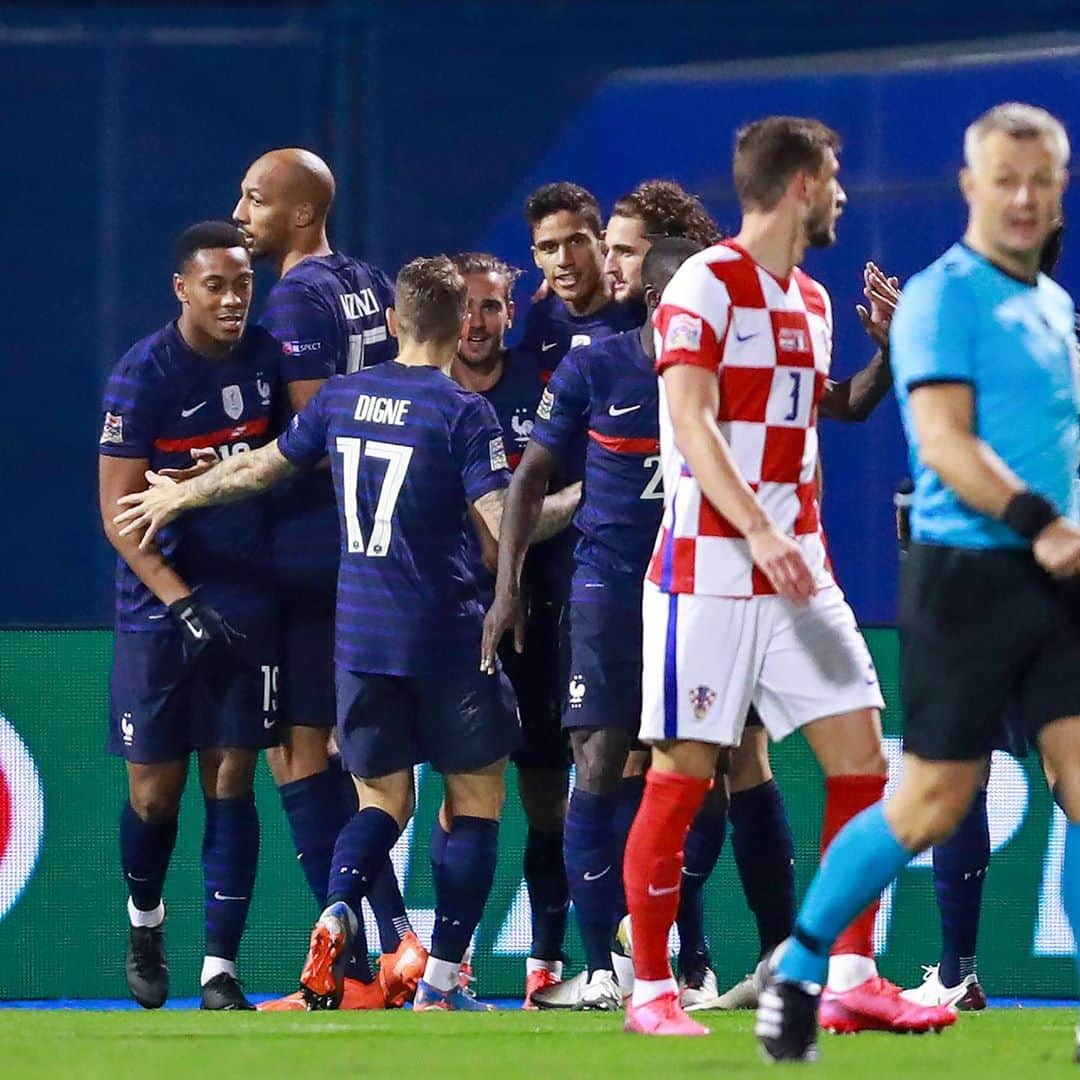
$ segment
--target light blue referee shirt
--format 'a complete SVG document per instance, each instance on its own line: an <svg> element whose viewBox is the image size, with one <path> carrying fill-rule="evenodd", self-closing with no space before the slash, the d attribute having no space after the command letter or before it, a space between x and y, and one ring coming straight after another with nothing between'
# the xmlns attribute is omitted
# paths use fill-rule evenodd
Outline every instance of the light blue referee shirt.
<svg viewBox="0 0 1080 1080"><path fill-rule="evenodd" d="M1014 278L959 242L905 285L890 329L891 360L915 485L912 513L912 537L918 542L979 549L1027 546L1007 525L971 509L919 461L918 440L909 409L910 392L922 384L967 382L974 392L974 433L989 445L1030 489L1050 500L1063 513L1075 517L1074 483L1080 458L1074 305L1066 291L1041 273L1034 285Z"/></svg>

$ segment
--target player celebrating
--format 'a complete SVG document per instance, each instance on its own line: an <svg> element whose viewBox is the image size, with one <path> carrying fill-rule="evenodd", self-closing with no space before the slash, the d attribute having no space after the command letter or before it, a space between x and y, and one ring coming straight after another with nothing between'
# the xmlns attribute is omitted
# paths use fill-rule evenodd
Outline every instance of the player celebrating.
<svg viewBox="0 0 1080 1080"><path fill-rule="evenodd" d="M306 149L280 149L262 155L247 170L233 217L246 235L253 257L270 260L279 276L268 296L262 324L283 344L282 373L291 412L300 411L329 376L355 371L393 357L397 347L387 328L385 311L393 299L392 285L378 269L331 249L325 228L334 193L334 177L324 161ZM282 643L279 716L281 744L266 753L290 826L300 864L321 911L325 904L333 843L341 827L356 810L356 793L348 772L328 762L328 736L335 720L333 663L334 601L339 559L338 527L330 471L317 470L298 478L285 495L274 500L273 547L282 623ZM377 1008L410 1000L427 956L411 928L392 866L388 863L367 897L377 918L383 952L379 982L373 980L363 933L359 933L346 987L343 1008ZM261 1006L270 1009L304 1008L298 994Z"/></svg>
<svg viewBox="0 0 1080 1080"><path fill-rule="evenodd" d="M226 222L205 222L186 229L177 240L173 288L182 310L178 319L132 347L112 370L105 393L100 451L100 504L106 534L117 551L116 630L110 690L110 750L126 759L129 794L121 815L120 843L131 927L126 969L130 993L144 1008L159 1008L168 997L169 973L165 955L163 885L177 836L179 806L191 752L197 752L206 813L203 849L206 949L201 976L201 1008L227 1010L252 1009L236 979L235 961L254 886L260 832L252 788L258 751L275 740L277 653L275 610L265 503L203 511L159 533L155 544L140 545L113 525L117 499L144 488L146 471L188 466L192 448L210 448L221 460L238 460L268 441L281 347L262 328L246 326L253 275L241 232Z"/></svg>
<svg viewBox="0 0 1080 1080"><path fill-rule="evenodd" d="M817 120L773 116L741 129L736 139L733 177L744 215L739 235L687 261L669 285L657 315L665 510L644 593L643 739L654 746L643 802L628 839L625 867L627 899L634 924L636 983L626 1029L649 1034L704 1034L679 1007L665 942L678 902L684 839L713 777L719 747L739 744L749 704L754 704L773 739L802 728L827 777L823 847L842 823L882 797L886 767L880 744L881 697L874 668L849 607L827 567L817 501L817 408L828 377L832 325L826 291L796 267L807 247L832 244L845 197L837 178L839 137ZM870 1026L921 1029L939 1017L906 1001L876 973L871 939L875 904L853 923L830 966L829 1026L845 1031Z"/></svg>
<svg viewBox="0 0 1080 1080"><path fill-rule="evenodd" d="M1040 250L1059 216L1070 151L1062 124L1040 108L1010 103L992 109L966 129L961 187L970 210L965 238L905 285L892 325L892 359L915 480L911 548L902 572L899 612L905 721L905 771L894 798L859 815L836 839L808 892L794 932L759 1011L757 1035L770 1057L809 1060L814 1054L817 995L829 943L848 918L881 889L922 849L949 836L969 808L1000 730L1004 706L1012 700L1057 781L1054 795L1068 818L1061 893L1073 933L1080 932L1080 647L1074 577L1080 570L1080 527L1068 520L1080 441L1074 373L1074 306L1065 292L1038 271Z"/></svg>
<svg viewBox="0 0 1080 1080"><path fill-rule="evenodd" d="M545 587L545 575L527 573L530 588L524 654L503 649L500 655L517 697L524 744L511 756L518 770L518 786L528 823L523 869L531 908L532 940L526 964L525 1008L532 1008L532 993L561 979L564 958L563 947L569 901L562 851L569 766L567 739L560 729L561 685L559 675L558 625L561 606ZM515 313L511 292L517 273L493 255L466 252L453 259L467 285L468 316L451 369L452 376L467 389L481 394L492 404L501 425L510 469L516 468L533 426L533 415L543 387L534 357L505 347L505 337ZM579 483L548 497L545 515L553 532L565 528L581 495ZM485 611L492 601L494 576L484 563L480 538L470 537L473 567ZM473 521L486 543L489 564L494 566L494 542L481 523ZM542 546L529 553L529 570L546 554Z"/></svg>
<svg viewBox="0 0 1080 1080"><path fill-rule="evenodd" d="M466 561L466 506L471 504L496 539L509 475L497 420L489 404L447 378L466 312L466 284L447 258L415 259L398 274L390 324L401 345L398 360L327 382L279 439L243 461L234 460L180 486L153 476L153 490L126 499L117 521L125 534L145 529L144 544L175 515L192 508L249 496L330 455L343 536L336 625L337 735L343 759L360 786L362 809L347 822L336 842L326 908L316 924L300 982L310 1008L335 1007L341 999L343 966L358 926L356 910L413 810L412 766L426 759L444 774L446 794L431 846L437 900L431 953L414 1001L414 1009L484 1009L458 987L460 961L481 915L493 878L506 756L520 741L511 687L503 674L482 674L475 664L483 617Z"/></svg>

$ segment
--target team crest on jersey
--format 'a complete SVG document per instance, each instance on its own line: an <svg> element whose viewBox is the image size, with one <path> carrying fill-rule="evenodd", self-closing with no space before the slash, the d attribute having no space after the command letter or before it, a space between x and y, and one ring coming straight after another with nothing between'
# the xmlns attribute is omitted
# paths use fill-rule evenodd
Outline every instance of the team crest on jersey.
<svg viewBox="0 0 1080 1080"><path fill-rule="evenodd" d="M258 372L256 376L256 388L260 397L260 401L263 406L269 405L271 396L271 389L270 385L263 377L263 372Z"/></svg>
<svg viewBox="0 0 1080 1080"><path fill-rule="evenodd" d="M527 409L520 409L515 412L511 418L511 427L514 433L516 441L520 443L526 443L533 429L534 423Z"/></svg>
<svg viewBox="0 0 1080 1080"><path fill-rule="evenodd" d="M663 346L665 350L672 351L682 350L695 352L700 350L702 335L702 318L685 313L678 313L673 315L667 326Z"/></svg>
<svg viewBox="0 0 1080 1080"><path fill-rule="evenodd" d="M582 675L578 674L573 674L569 682L568 689L569 704L571 708L580 708L586 692L586 683Z"/></svg>
<svg viewBox="0 0 1080 1080"><path fill-rule="evenodd" d="M572 348L591 344L591 335L587 334L579 333L571 336L570 347Z"/></svg>
<svg viewBox="0 0 1080 1080"><path fill-rule="evenodd" d="M689 692L690 702L695 719L702 720L716 700L716 691L709 687L703 685L692 688Z"/></svg>
<svg viewBox="0 0 1080 1080"><path fill-rule="evenodd" d="M503 442L502 436L498 435L491 439L489 443L489 456L491 471L497 471L503 470L509 468L508 460Z"/></svg>
<svg viewBox="0 0 1080 1080"><path fill-rule="evenodd" d="M234 384L222 388L222 400L224 411L229 418L234 420L239 419L243 412L244 406L242 392L239 386Z"/></svg>
<svg viewBox="0 0 1080 1080"><path fill-rule="evenodd" d="M99 441L99 445L113 445L122 444L124 440L123 429L123 416L106 412L101 436Z"/></svg>
<svg viewBox="0 0 1080 1080"><path fill-rule="evenodd" d="M551 420L551 411L554 404L554 393L549 389L545 388L543 392L539 403L536 410L536 415L543 420Z"/></svg>

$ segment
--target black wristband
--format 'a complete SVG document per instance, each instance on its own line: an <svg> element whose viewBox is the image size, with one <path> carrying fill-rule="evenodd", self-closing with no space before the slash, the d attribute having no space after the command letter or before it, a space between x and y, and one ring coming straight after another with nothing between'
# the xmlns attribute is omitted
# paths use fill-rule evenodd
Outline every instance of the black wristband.
<svg viewBox="0 0 1080 1080"><path fill-rule="evenodd" d="M1053 504L1045 498L1029 490L1025 490L1011 497L1005 508L1002 518L1003 522L1025 540L1032 541L1050 524L1060 516Z"/></svg>

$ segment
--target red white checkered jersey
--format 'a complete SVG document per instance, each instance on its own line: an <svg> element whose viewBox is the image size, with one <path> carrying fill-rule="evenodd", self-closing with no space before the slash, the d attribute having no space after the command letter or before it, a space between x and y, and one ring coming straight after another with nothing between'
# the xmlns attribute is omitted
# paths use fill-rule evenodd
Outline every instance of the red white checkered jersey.
<svg viewBox="0 0 1080 1080"><path fill-rule="evenodd" d="M674 364L690 364L715 372L719 385L719 425L740 472L777 528L796 539L819 587L832 583L820 521L817 478L818 438L816 429L817 407L831 363L832 308L826 289L796 268L787 282L779 281L729 240L691 257L676 273L664 293L655 320L659 374ZM737 597L772 595L776 591L753 562L743 535L708 502L676 446L661 379L660 412L665 504L663 519L647 577L664 592Z"/></svg>

